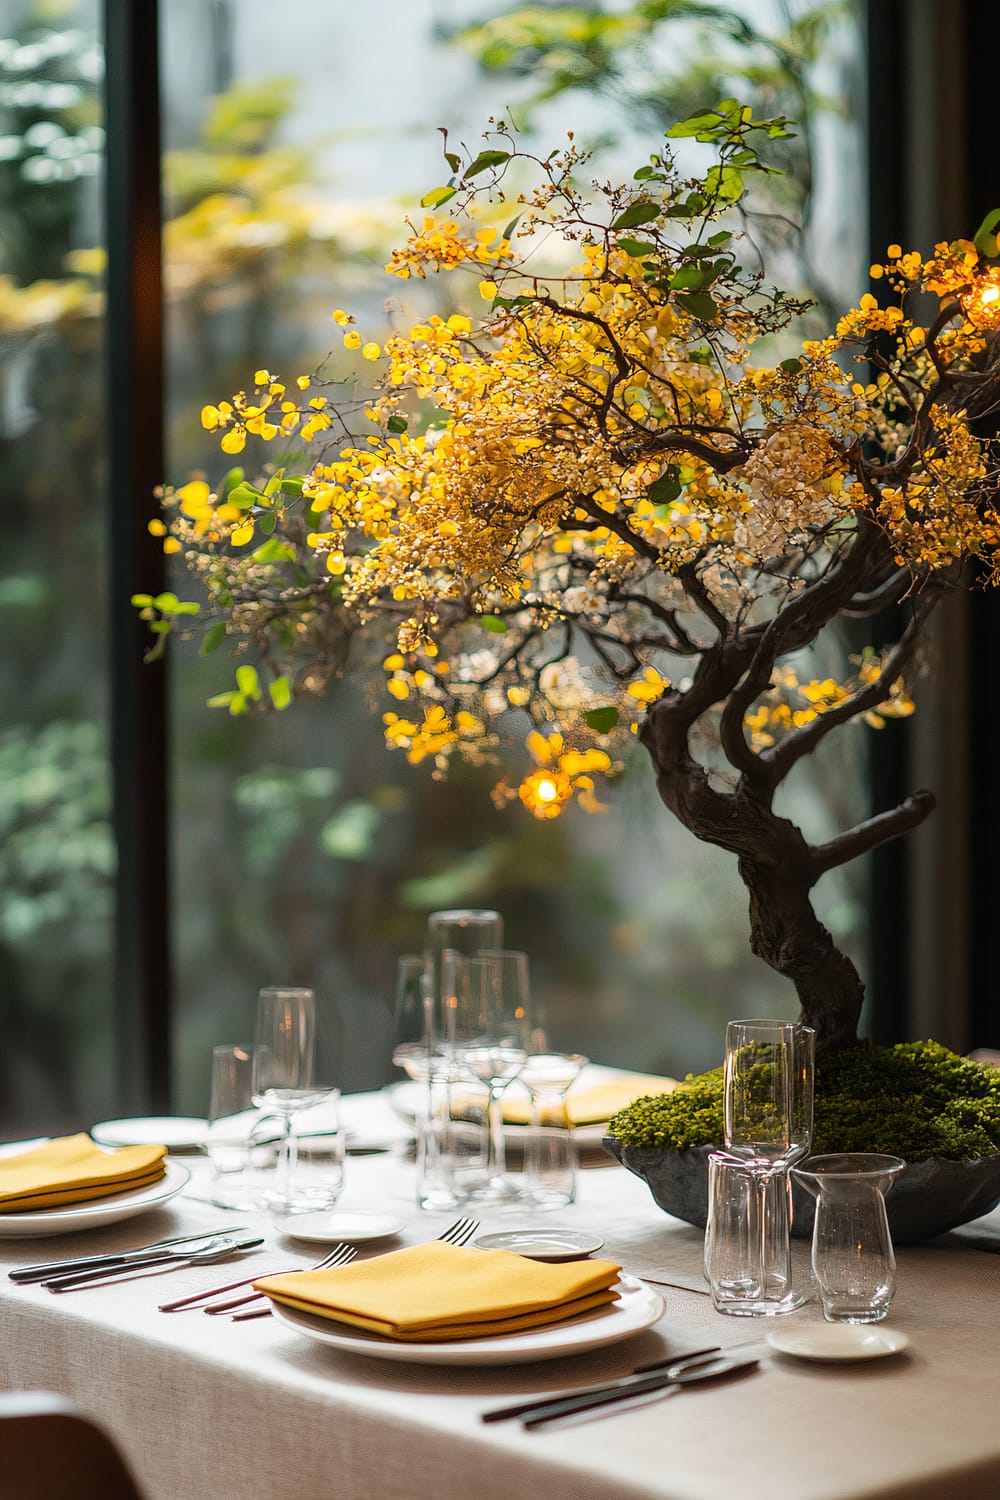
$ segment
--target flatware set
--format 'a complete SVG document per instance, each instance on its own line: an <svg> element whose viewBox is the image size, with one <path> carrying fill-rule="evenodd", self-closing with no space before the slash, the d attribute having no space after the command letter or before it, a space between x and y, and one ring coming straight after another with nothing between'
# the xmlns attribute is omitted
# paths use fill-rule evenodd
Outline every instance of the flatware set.
<svg viewBox="0 0 1000 1500"><path fill-rule="evenodd" d="M768 1346L755 1343L738 1352L708 1350L662 1362L664 1368L647 1373L637 1372L599 1385L560 1392L484 1413L481 1420L488 1423L519 1418L525 1428L532 1429L608 1405L619 1403L654 1394L663 1395L698 1384L719 1381L747 1372L759 1362Z"/></svg>
<svg viewBox="0 0 1000 1500"><path fill-rule="evenodd" d="M171 1249L176 1246L217 1240L220 1235L230 1236L248 1227L228 1225L222 1228L163 1239L130 1251L110 1253L53 1261L14 1269L8 1272L8 1278L15 1283L24 1284L41 1282L64 1273L129 1265L137 1259Z"/></svg>

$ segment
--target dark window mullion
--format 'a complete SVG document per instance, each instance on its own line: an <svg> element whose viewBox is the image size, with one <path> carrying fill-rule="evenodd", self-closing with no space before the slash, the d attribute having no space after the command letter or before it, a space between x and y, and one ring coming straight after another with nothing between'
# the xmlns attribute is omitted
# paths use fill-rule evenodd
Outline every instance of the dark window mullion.
<svg viewBox="0 0 1000 1500"><path fill-rule="evenodd" d="M115 1022L119 1107L133 1112L169 1108L170 952L169 923L167 680L165 665L142 662L149 639L129 600L134 592L160 593L166 580L162 545L148 533L154 490L164 474L158 7L156 0L105 0L108 290L107 317L110 567L111 744L117 871Z"/></svg>

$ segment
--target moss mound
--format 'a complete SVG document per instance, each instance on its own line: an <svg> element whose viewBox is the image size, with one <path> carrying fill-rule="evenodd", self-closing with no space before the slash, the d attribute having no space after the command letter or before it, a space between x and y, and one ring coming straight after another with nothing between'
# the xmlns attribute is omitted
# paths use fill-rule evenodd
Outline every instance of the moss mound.
<svg viewBox="0 0 1000 1500"><path fill-rule="evenodd" d="M967 1060L937 1043L929 1041L882 1047L867 1042L824 1059L817 1067L813 1154L840 1151L890 1153L912 1162L934 1157L964 1160L1000 1153L1000 1070ZM671 1094L640 1099L614 1116L608 1131L624 1145L679 1149L687 1146L721 1144L723 1137L723 1069L687 1077L684 1087Z"/></svg>

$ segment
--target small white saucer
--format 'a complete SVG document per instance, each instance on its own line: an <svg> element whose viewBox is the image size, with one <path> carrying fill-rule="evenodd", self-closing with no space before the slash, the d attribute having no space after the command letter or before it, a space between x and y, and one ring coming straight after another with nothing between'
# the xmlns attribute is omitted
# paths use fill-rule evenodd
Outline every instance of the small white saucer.
<svg viewBox="0 0 1000 1500"><path fill-rule="evenodd" d="M479 1236L473 1243L478 1248L488 1250L507 1250L535 1260L554 1262L569 1261L586 1257L603 1247L604 1241L593 1234L567 1229L545 1227L493 1233Z"/></svg>
<svg viewBox="0 0 1000 1500"><path fill-rule="evenodd" d="M315 1243L354 1243L385 1238L398 1234L404 1226L401 1222L388 1216L320 1210L315 1212L287 1215L276 1221L276 1227L289 1238Z"/></svg>
<svg viewBox="0 0 1000 1500"><path fill-rule="evenodd" d="M766 1335L768 1344L781 1353L801 1358L825 1361L856 1361L883 1357L900 1352L910 1344L906 1334L877 1324L860 1325L852 1324L822 1323L775 1330Z"/></svg>
<svg viewBox="0 0 1000 1500"><path fill-rule="evenodd" d="M207 1134L207 1121L202 1118L168 1116L164 1117L134 1118L99 1122L92 1127L90 1133L94 1141L103 1146L162 1145L170 1149L192 1149L204 1146Z"/></svg>

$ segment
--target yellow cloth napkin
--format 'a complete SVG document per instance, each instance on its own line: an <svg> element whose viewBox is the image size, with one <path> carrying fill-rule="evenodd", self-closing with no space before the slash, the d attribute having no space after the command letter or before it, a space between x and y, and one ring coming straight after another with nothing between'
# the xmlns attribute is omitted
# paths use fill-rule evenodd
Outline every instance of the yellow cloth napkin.
<svg viewBox="0 0 1000 1500"><path fill-rule="evenodd" d="M671 1092L680 1086L677 1079L649 1075L631 1075L609 1080L605 1083L577 1090L572 1088L565 1098L571 1126L582 1126L609 1121L614 1114L639 1098ZM530 1101L513 1097L504 1099L503 1118L508 1124L529 1124L532 1117Z"/></svg>
<svg viewBox="0 0 1000 1500"><path fill-rule="evenodd" d="M486 1251L434 1241L329 1270L299 1272L262 1278L253 1286L281 1304L404 1341L422 1342L464 1339L517 1331L552 1324L616 1300L615 1285L621 1268L608 1260L589 1260L560 1264L539 1263L503 1250Z"/></svg>
<svg viewBox="0 0 1000 1500"><path fill-rule="evenodd" d="M165 1175L166 1146L131 1146L112 1152L102 1150L84 1133L51 1140L44 1145L8 1158L0 1159L0 1212L7 1213L35 1210L75 1203L153 1184Z"/></svg>

